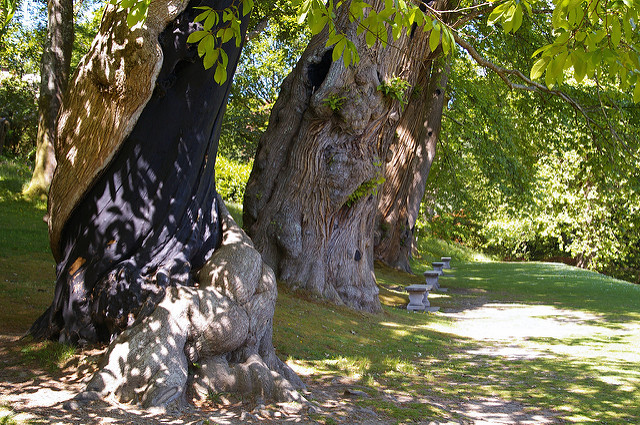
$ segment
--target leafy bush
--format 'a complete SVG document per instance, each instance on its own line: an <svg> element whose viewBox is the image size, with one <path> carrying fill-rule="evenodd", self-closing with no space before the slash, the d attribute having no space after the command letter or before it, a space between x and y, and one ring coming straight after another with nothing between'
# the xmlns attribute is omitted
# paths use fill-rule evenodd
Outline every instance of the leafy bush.
<svg viewBox="0 0 640 425"><path fill-rule="evenodd" d="M9 76L2 79L0 83L0 117L7 119L9 122L9 128L7 132L2 153L15 156L26 157L35 149L37 131L38 119L36 96L37 90L36 84L27 82L13 76Z"/></svg>
<svg viewBox="0 0 640 425"><path fill-rule="evenodd" d="M216 160L216 187L218 192L225 201L242 203L246 184L252 168L253 162L243 163L234 161L219 155Z"/></svg>
<svg viewBox="0 0 640 425"><path fill-rule="evenodd" d="M467 215L463 209L456 212L428 215L425 212L423 203L421 214L416 224L416 229L418 234L424 237L444 240L474 248L479 248L482 244L483 240L479 234L480 226L475 220Z"/></svg>

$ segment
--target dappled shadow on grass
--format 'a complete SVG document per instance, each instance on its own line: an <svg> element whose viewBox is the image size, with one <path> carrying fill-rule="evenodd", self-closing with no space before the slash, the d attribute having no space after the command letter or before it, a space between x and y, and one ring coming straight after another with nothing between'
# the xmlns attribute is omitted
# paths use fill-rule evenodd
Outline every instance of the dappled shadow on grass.
<svg viewBox="0 0 640 425"><path fill-rule="evenodd" d="M459 372L472 365L466 352L481 349L482 344L469 338L432 330L426 326L431 322L448 322L449 318L430 314L417 314L386 307L384 314L372 315L356 313L340 307L312 303L298 299L281 290L274 326L275 344L281 356L287 357L314 393L332 393L334 399L341 400L345 388L361 389L369 395L355 401L361 406L374 409L381 417L386 417L389 422L413 420L418 417L422 420L450 420L459 423L471 423L472 419L459 404L469 398L481 398L485 394L479 386L477 390L469 389L464 373ZM502 406L494 406L493 410L509 417L512 423L535 414L547 419L556 416L545 409L522 402L517 409L510 399L501 399Z"/></svg>
<svg viewBox="0 0 640 425"><path fill-rule="evenodd" d="M580 422L588 419L606 423L637 422L640 417L638 409L639 389L637 378L631 377L638 364L616 360L591 362L569 356L548 353L548 356L516 360L498 356L477 355L473 357L477 366L465 367L461 370L443 371L439 378L446 382L459 379L461 373L466 379L466 393L470 398L477 397L479 393L491 394L506 400L510 400L558 412L563 419ZM441 391L451 396L460 396L460 392L450 387L444 387Z"/></svg>
<svg viewBox="0 0 640 425"><path fill-rule="evenodd" d="M595 274L561 265L500 263L460 265L443 280L450 291L431 299L431 304L443 307L444 314L415 314L400 308L386 307L382 315L368 315L333 306L300 300L281 290L275 322L275 346L296 365L296 369L316 391L335 390L337 380L364 390L370 396L357 402L393 420L411 420L418 409L424 417L457 421L494 420L500 423L563 423L596 420L605 423L640 422L640 375L637 371L638 360L629 347L640 343L640 325L623 321L634 317L634 310L639 298L628 300L626 291L634 291L635 287ZM403 297L403 286L422 282L422 277L396 273L392 270L376 269L382 297Z"/></svg>

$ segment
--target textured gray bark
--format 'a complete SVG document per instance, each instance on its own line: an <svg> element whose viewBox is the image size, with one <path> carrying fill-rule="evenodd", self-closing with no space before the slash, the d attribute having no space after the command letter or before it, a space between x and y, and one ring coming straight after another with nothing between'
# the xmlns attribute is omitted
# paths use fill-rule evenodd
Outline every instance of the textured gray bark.
<svg viewBox="0 0 640 425"><path fill-rule="evenodd" d="M38 125L36 159L33 175L27 191L32 194L46 194L50 185L56 165L54 141L55 143L57 118L62 102L62 97L66 90L68 85L71 57L74 37L73 0L48 0L48 24L46 41L41 61L41 79L38 106L39 120Z"/></svg>
<svg viewBox="0 0 640 425"><path fill-rule="evenodd" d="M383 50L379 45L369 50L346 16L340 16L338 25L353 39L360 52L361 62L355 67L345 68L342 61L330 62L331 50L325 47L327 34L320 34L312 40L295 68L285 81L271 115L269 126L260 141L252 173L246 188L244 203L244 225L266 262L274 268L279 279L292 288L304 290L321 298L357 309L373 312L381 310L373 268L373 237L377 204L378 183L383 175L383 168L400 114L400 104L384 96L377 88L383 82L397 76L414 85L423 70L421 66L428 55L427 33L417 31L411 36L404 35L389 48ZM332 96L344 99L340 107L333 111L325 101Z"/></svg>
<svg viewBox="0 0 640 425"><path fill-rule="evenodd" d="M274 273L262 260L251 241L232 219L223 204L220 210L224 237L222 245L200 271L200 286L196 288L182 286L170 288L152 314L122 333L110 345L102 366L87 386L87 393L97 393L100 397L114 396L119 402L140 404L144 407L158 407L170 410L180 410L187 403L187 396L205 400L209 393L229 392L236 393L244 399L286 401L303 400L296 390L304 386L295 373L275 355L271 334L277 291ZM91 399L85 394L81 394L78 399Z"/></svg>
<svg viewBox="0 0 640 425"><path fill-rule="evenodd" d="M414 230L429 171L436 154L437 142L441 126L442 113L449 70L449 66L445 58L437 51L438 58L426 62L425 67L426 71L422 74L415 91L400 120L396 133L395 142L392 146L393 158L386 164L385 175L386 179L380 196L376 221L375 258L392 267L410 273L411 267L409 262L414 244Z"/></svg>

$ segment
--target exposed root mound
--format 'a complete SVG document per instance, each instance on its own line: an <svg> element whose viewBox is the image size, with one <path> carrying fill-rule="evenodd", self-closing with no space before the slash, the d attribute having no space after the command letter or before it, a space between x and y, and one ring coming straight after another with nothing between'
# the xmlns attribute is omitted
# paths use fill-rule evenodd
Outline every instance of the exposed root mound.
<svg viewBox="0 0 640 425"><path fill-rule="evenodd" d="M100 367L87 386L87 392L78 397L86 399L96 393L103 397L113 396L119 402L141 404L144 408L155 407L172 410L179 409L187 403L187 395L205 399L210 392L236 392L244 399L291 401L303 399L296 390L304 386L296 374L276 356L272 342L272 322L277 294L274 272L266 265L248 237L239 227L221 202L223 242L199 273L199 288L181 286L168 288L165 296L153 313L118 336L111 344Z"/></svg>

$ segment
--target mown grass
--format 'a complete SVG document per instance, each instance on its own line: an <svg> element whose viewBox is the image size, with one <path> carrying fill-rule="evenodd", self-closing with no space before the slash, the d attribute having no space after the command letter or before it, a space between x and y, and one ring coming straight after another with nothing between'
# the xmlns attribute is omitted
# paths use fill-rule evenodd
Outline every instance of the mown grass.
<svg viewBox="0 0 640 425"><path fill-rule="evenodd" d="M310 385L331 385L337 379L367 393L368 397L354 397L351 402L375 411L383 423L411 423L417 421L464 421L464 403L480 403L491 398L498 409L514 402L519 410L504 409L515 423L525 415L552 415L554 423L640 423L640 287L586 271L556 264L492 262L478 253L441 241L423 239L413 266L418 275L407 275L377 264L376 273L385 310L379 315L366 314L300 297L281 285L274 320L274 343L280 357L289 361ZM29 171L12 162L0 161L0 332L14 334L24 332L51 301L55 268L48 250L46 225L41 221L45 210L43 201L25 199L20 193ZM410 313L402 308L407 302L404 286L422 281L421 272L430 267L430 263L444 255L453 257L454 269L442 278L441 285L450 288L447 293L431 293L431 303L445 311L437 314ZM26 343L20 353L25 363L55 369L75 354L69 348L55 344ZM318 414L317 420L324 423L342 423L345 419ZM239 218L242 208L233 206L232 213ZM1 415L0 420L11 421L11 415ZM466 315L474 320L459 319Z"/></svg>
<svg viewBox="0 0 640 425"><path fill-rule="evenodd" d="M25 332L35 317L41 313L52 298L55 275L55 264L49 249L47 227L43 219L46 212L46 203L40 199L27 199L22 194L22 189L30 177L31 170L25 165L15 161L0 158L0 294L0 321L3 325L3 331L16 334Z"/></svg>

